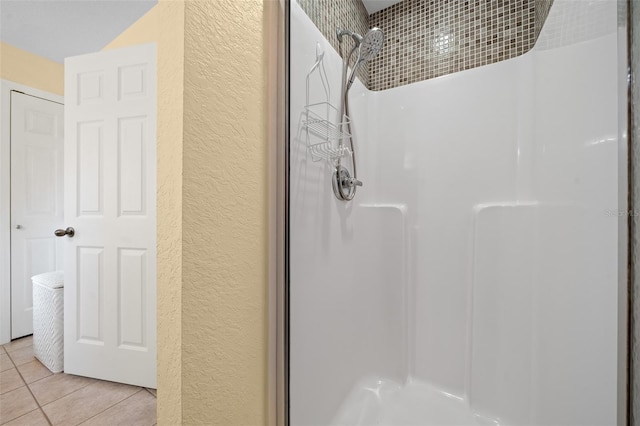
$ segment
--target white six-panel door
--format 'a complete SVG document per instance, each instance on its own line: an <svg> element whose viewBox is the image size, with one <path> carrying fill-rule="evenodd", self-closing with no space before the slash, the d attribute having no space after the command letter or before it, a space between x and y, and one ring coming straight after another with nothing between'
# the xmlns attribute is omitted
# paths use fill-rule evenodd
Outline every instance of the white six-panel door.
<svg viewBox="0 0 640 426"><path fill-rule="evenodd" d="M72 226L76 232L73 238L65 237L65 372L73 374L150 387L156 387L156 68L155 45L149 44L65 59L65 227Z"/></svg>
<svg viewBox="0 0 640 426"><path fill-rule="evenodd" d="M54 230L63 224L63 133L64 127L63 108L61 104L13 91L11 97L11 338L15 339L32 333L32 286L31 277L41 273L63 269L62 243L54 237Z"/></svg>

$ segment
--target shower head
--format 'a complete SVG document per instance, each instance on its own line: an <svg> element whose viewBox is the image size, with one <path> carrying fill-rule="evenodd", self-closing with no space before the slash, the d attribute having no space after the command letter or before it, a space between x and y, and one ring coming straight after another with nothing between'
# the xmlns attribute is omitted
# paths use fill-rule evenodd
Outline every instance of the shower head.
<svg viewBox="0 0 640 426"><path fill-rule="evenodd" d="M384 32L380 28L374 27L367 32L361 39L359 55L359 61L368 61L372 59L379 53L383 46L384 42Z"/></svg>
<svg viewBox="0 0 640 426"><path fill-rule="evenodd" d="M356 73L361 64L371 60L379 53L383 46L384 42L384 33L380 28L374 27L367 32L364 37L360 37L360 43L356 45L352 51L358 48L358 58L353 68L349 79L346 85L345 95L351 87L354 82ZM351 33L352 37L356 33Z"/></svg>

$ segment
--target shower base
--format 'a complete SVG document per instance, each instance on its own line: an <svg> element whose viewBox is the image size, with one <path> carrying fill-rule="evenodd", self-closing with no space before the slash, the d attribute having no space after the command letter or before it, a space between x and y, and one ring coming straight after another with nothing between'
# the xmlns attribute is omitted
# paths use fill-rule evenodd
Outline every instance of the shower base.
<svg viewBox="0 0 640 426"><path fill-rule="evenodd" d="M349 425L428 426L469 425L476 426L497 425L496 421L487 419L473 412L468 403L464 399L441 390L430 384L415 380L410 380L404 385L391 380L379 378L368 378L361 381L351 392L343 404L331 425Z"/></svg>

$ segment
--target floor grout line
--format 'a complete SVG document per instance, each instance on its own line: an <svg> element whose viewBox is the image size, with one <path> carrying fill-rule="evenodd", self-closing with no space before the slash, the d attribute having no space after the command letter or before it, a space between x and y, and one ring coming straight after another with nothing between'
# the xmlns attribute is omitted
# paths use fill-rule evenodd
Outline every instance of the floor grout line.
<svg viewBox="0 0 640 426"><path fill-rule="evenodd" d="M98 382L91 382L71 392L61 396L60 397L46 403L44 406L50 405L51 404L75 393L81 391L81 390ZM48 376L39 380L38 381L52 377L54 376ZM64 373L55 373L58 374L66 374ZM37 382L37 381L32 383L32 384ZM35 401L39 404L37 400Z"/></svg>
<svg viewBox="0 0 640 426"><path fill-rule="evenodd" d="M10 361L16 370L17 370L17 367L11 356L7 353L6 353L9 358ZM26 386L26 381L25 384Z"/></svg>
<svg viewBox="0 0 640 426"><path fill-rule="evenodd" d="M50 426L53 426L53 424L49 418L46 413L43 409L39 404L37 401L36 401L41 412L46 420Z"/></svg>
<svg viewBox="0 0 640 426"><path fill-rule="evenodd" d="M45 379L47 379L52 377L60 373L54 373L52 374L38 379L34 381L27 385L31 385L39 382Z"/></svg>
<svg viewBox="0 0 640 426"><path fill-rule="evenodd" d="M10 360L20 377L28 391L36 403L38 408L43 415L50 426L54 426L44 410L36 397L31 390L29 385L24 378L18 367L9 353L3 345L3 348L8 356ZM32 410L31 412L36 410ZM51 376L46 376L49 377ZM24 413L27 414L29 413Z"/></svg>
<svg viewBox="0 0 640 426"><path fill-rule="evenodd" d="M92 382L85 385L75 390L56 399L51 401L43 405L45 406L49 405L64 398L82 390L87 387L93 385L97 383L104 382L104 380L96 379L97 381ZM116 402L103 410L80 423L81 424L98 415L118 404L130 398L138 393L145 388L141 388L136 392L131 395L121 400ZM34 395L36 402L42 411L50 425L53 426L53 424L46 414L43 408L35 397ZM32 384L45 379L52 377L53 376L47 376L47 377L40 379ZM63 372L64 373L55 373L58 374L67 374ZM32 391L27 384L30 392Z"/></svg>
<svg viewBox="0 0 640 426"><path fill-rule="evenodd" d="M7 344L10 344L16 341L29 338L30 337L32 338L33 335L27 335L13 340L6 344L1 346L5 353L9 355L10 353L8 349L6 347ZM33 346L33 341L31 341L31 344L13 350L13 352L23 349L29 346Z"/></svg>
<svg viewBox="0 0 640 426"><path fill-rule="evenodd" d="M58 375L63 374L69 376L73 376L64 372L54 373L48 376L43 377L28 384L28 386L33 385L39 382L44 380L49 379ZM93 384L97 382L91 382L82 386L71 392L53 400L43 405L47 405L60 399L75 392ZM84 376L75 376L78 377L86 377ZM101 380L99 379L93 379L96 380ZM87 378L92 379L92 378L87 377Z"/></svg>
<svg viewBox="0 0 640 426"><path fill-rule="evenodd" d="M139 391L135 392L129 396L119 401L99 412L89 418L78 424L78 426L83 424L87 422L93 418L103 413L116 405L117 405L129 399L143 390L145 388L141 388Z"/></svg>
<svg viewBox="0 0 640 426"><path fill-rule="evenodd" d="M17 372L24 384L24 385L28 391L31 395L33 399L36 403L38 408L44 416L46 420L50 426L54 426L44 411L42 407L30 388L24 377L11 357L10 358L12 363L13 363L15 368ZM31 410L34 411L36 410ZM27 414L29 413L24 413Z"/></svg>
<svg viewBox="0 0 640 426"><path fill-rule="evenodd" d="M46 413L44 409L29 386L43 380L48 379L56 375L57 374L50 375L37 380L31 383L27 383L15 362L3 344L1 347L8 356L11 363L17 372L28 391L36 403L38 408L43 415L45 419L50 426L53 426L53 423ZM91 419L103 413L113 407L131 398L144 390L153 396L157 401L157 395L154 395L147 387L139 387L139 390L133 393L127 397L121 400L116 402L108 407L85 420L81 424L86 423ZM101 381L100 379L98 382L89 383L71 392L43 405L45 406L51 404L59 400ZM36 410L35 409L18 417L19 418ZM63 371L61 374L66 374Z"/></svg>

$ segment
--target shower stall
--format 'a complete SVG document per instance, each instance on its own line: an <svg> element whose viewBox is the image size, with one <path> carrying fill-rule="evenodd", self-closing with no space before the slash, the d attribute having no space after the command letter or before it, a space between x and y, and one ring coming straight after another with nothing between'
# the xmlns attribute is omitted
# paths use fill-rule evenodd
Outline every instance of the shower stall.
<svg viewBox="0 0 640 426"><path fill-rule="evenodd" d="M324 2L288 1L288 113L286 273L285 296L285 414L289 425L613 425L626 423L626 179L627 82L626 77L626 3L613 0L554 0L533 47L503 60L476 63L420 81L411 81L412 69L400 71L389 88L386 79L375 91L366 87L365 65L371 78L382 68L368 63L351 71L359 76L349 88L345 59L370 28L333 28L346 44L341 50L315 25L332 20L321 14L344 13L340 0ZM400 63L403 55L420 55L414 49L404 50L397 29L381 29L385 41L380 54L388 67ZM454 26L454 16L441 28L431 57L460 45L444 29ZM456 3L459 13L468 3L497 8L519 2L462 0ZM409 16L395 24L418 28L417 18ZM443 1L403 0L414 5L448 3ZM309 16L309 2L320 16Z"/></svg>

